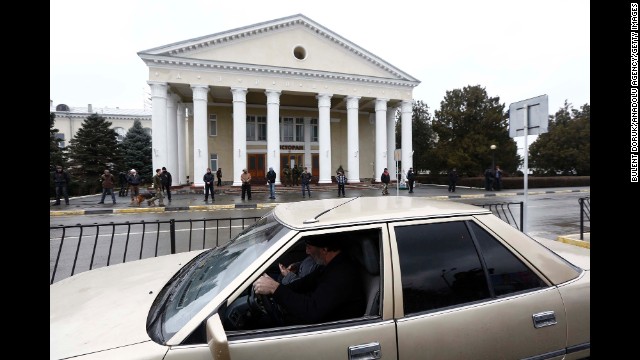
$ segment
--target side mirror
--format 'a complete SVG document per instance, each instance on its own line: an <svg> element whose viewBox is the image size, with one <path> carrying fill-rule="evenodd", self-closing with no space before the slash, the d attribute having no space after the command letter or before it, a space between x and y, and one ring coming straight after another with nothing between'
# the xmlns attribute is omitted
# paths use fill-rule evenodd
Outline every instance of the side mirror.
<svg viewBox="0 0 640 360"><path fill-rule="evenodd" d="M212 355L212 358L216 360L230 360L230 356L226 334L218 314L216 313L207 319L206 326L207 343Z"/></svg>

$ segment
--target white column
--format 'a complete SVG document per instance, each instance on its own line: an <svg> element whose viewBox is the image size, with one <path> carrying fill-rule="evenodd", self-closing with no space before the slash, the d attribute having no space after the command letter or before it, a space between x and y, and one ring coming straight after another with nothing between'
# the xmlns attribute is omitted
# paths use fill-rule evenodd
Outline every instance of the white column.
<svg viewBox="0 0 640 360"><path fill-rule="evenodd" d="M190 176L189 178L189 182L193 182L195 177L193 173L192 160L193 159L190 155L190 148L193 143L194 139L193 130L193 103L185 104L187 109L187 113L185 121L185 137L186 141L185 148L185 158L186 176Z"/></svg>
<svg viewBox="0 0 640 360"><path fill-rule="evenodd" d="M177 133L177 102L180 98L175 94L169 92L167 100L167 143L168 155L167 162L161 166L165 166L170 173L177 175L178 154L177 147L178 142Z"/></svg>
<svg viewBox="0 0 640 360"><path fill-rule="evenodd" d="M178 163L176 171L178 178L173 180L177 185L181 185L185 183L187 174L186 159L186 143L187 145L186 136L185 104L180 101L177 105L177 150Z"/></svg>
<svg viewBox="0 0 640 360"><path fill-rule="evenodd" d="M331 177L331 143L330 120L330 111L332 94L319 94L315 97L318 99L319 117L318 121L319 129L318 139L319 143L319 178L318 183L320 184L332 182ZM310 164L306 165L309 167Z"/></svg>
<svg viewBox="0 0 640 360"><path fill-rule="evenodd" d="M246 143L246 100L247 88L231 88L233 96L233 171L233 186L241 186L240 176L243 170L247 166Z"/></svg>
<svg viewBox="0 0 640 360"><path fill-rule="evenodd" d="M312 130L311 125L311 117L304 117L304 127L305 131L304 136L304 151L303 149L304 166L310 167L312 162L311 151L311 134Z"/></svg>
<svg viewBox="0 0 640 360"><path fill-rule="evenodd" d="M203 176L210 165L210 157L208 149L207 114L208 93L209 89L208 85L192 85L193 97L193 138L194 146L193 161L194 175L192 180L195 186L204 186Z"/></svg>
<svg viewBox="0 0 640 360"><path fill-rule="evenodd" d="M376 140L375 145L375 167L376 171L375 176L376 182L381 182L380 177L383 172L385 167L387 167L387 157L388 155L387 150L386 119L387 103L388 99L376 99L375 108L375 112L376 116L375 121Z"/></svg>
<svg viewBox="0 0 640 360"><path fill-rule="evenodd" d="M281 184L280 177L279 159L280 157L279 124L279 103L280 91L270 90L266 90L265 93L267 97L267 168L272 167L277 175L275 184L277 185Z"/></svg>
<svg viewBox="0 0 640 360"><path fill-rule="evenodd" d="M358 120L359 101L360 97L349 96L347 99L347 155L348 159L347 166L348 173L346 175L349 183L360 183L359 167L360 165L359 142L359 131Z"/></svg>
<svg viewBox="0 0 640 360"><path fill-rule="evenodd" d="M401 154L402 167L405 173L407 172L409 168L413 167L413 159L412 136L412 101L403 101L401 107L401 140L402 156ZM414 172L418 170L415 168Z"/></svg>
<svg viewBox="0 0 640 360"><path fill-rule="evenodd" d="M161 168L167 162L167 135L166 130L167 116L167 83L162 82L148 81L151 90L152 104L152 174L139 174L146 179L151 179L154 174L155 176L155 169Z"/></svg>
<svg viewBox="0 0 640 360"><path fill-rule="evenodd" d="M394 180L394 175L395 171L396 163L394 157L394 151L396 147L395 140L395 115L397 108L393 107L387 109L386 119L387 133L387 167L392 175L392 180Z"/></svg>

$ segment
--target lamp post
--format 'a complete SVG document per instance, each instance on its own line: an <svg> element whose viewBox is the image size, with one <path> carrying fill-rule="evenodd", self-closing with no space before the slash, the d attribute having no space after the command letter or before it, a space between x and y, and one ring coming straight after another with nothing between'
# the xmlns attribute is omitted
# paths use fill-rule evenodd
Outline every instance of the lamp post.
<svg viewBox="0 0 640 360"><path fill-rule="evenodd" d="M492 151L492 163L491 170L492 172L495 171L495 153L496 145L492 144L490 147L490 148Z"/></svg>

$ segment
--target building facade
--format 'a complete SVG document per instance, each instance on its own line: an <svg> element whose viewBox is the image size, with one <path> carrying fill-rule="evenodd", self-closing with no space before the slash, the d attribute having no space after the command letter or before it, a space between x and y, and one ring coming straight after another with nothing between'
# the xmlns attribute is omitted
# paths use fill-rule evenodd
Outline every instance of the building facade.
<svg viewBox="0 0 640 360"><path fill-rule="evenodd" d="M125 137L127 132L133 125L135 120L140 120L145 131L152 136L151 122L151 110L141 109L127 109L94 107L90 104L86 107L70 107L64 104L53 105L53 100L50 100L50 113L56 113L54 128L58 129L58 138L62 140L59 144L60 147L66 147L68 143L82 126L83 121L91 115L96 113L112 123L111 128L115 130L118 135L118 141L121 142Z"/></svg>
<svg viewBox="0 0 640 360"><path fill-rule="evenodd" d="M400 158L404 172L412 165L411 126L413 89L420 81L303 15L299 14L142 51L137 54L147 64L152 103L152 144L153 168L167 167L183 184L188 175L196 186L203 186L202 178L208 167L223 169L223 179L239 187L242 169L247 168L254 178L264 178L269 166L276 171L279 184L284 165L307 167L319 184L331 182L336 169L342 164L349 182L355 183L367 178L379 179L384 168L395 169L394 149L402 149ZM400 112L402 144L395 144L395 121Z"/></svg>

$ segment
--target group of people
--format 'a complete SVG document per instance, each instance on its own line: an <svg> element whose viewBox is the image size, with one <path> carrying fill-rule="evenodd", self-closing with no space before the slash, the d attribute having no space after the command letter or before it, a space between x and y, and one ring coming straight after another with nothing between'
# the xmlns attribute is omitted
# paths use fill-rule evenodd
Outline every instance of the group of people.
<svg viewBox="0 0 640 360"><path fill-rule="evenodd" d="M497 165L493 171L490 167L486 169L484 174L485 178L485 190L490 191L497 191L501 190L502 186L502 171L499 165Z"/></svg>
<svg viewBox="0 0 640 360"><path fill-rule="evenodd" d="M289 186L299 186L301 178L303 172L295 163L293 168L290 168L288 164L285 164L281 172L282 174L281 179L282 177L282 185L286 187Z"/></svg>

